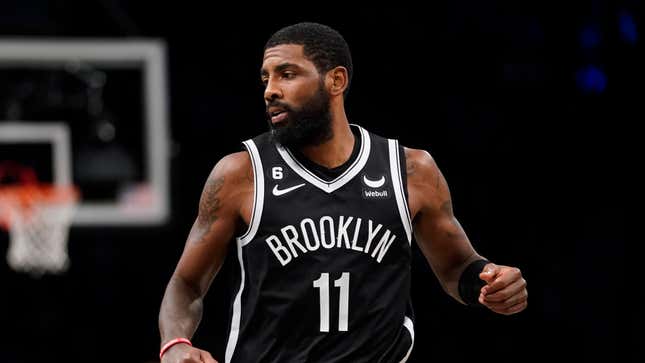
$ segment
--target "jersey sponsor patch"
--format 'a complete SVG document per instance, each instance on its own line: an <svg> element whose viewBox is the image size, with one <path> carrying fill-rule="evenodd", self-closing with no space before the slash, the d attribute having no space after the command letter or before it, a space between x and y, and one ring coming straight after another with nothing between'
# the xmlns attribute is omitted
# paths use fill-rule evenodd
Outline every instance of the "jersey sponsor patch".
<svg viewBox="0 0 645 363"><path fill-rule="evenodd" d="M373 178L369 176L364 174L361 179L363 185L368 188L361 188L361 197L367 200L382 199L386 199L390 197L390 193L387 188L383 188L386 184L387 179L385 175L381 175L377 178Z"/></svg>
<svg viewBox="0 0 645 363"><path fill-rule="evenodd" d="M377 179L372 179L365 175L363 175L363 182L367 187L374 188L379 188L383 187L386 181L386 179L384 175Z"/></svg>
<svg viewBox="0 0 645 363"><path fill-rule="evenodd" d="M364 199L385 199L389 198L391 193L389 193L387 189L378 190L374 190L362 189L361 194Z"/></svg>
<svg viewBox="0 0 645 363"><path fill-rule="evenodd" d="M367 175L363 175L363 183L369 187L372 188L379 188L385 185L385 175L380 175L382 176L378 179L374 180L368 178Z"/></svg>

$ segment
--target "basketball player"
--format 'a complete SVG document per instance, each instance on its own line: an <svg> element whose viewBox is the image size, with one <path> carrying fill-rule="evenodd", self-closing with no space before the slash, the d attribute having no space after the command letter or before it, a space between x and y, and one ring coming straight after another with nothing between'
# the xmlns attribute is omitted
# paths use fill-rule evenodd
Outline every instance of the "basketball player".
<svg viewBox="0 0 645 363"><path fill-rule="evenodd" d="M477 254L452 211L449 189L433 158L425 151L401 147L396 140L383 138L349 122L343 106L353 72L349 48L340 34L325 25L304 22L281 29L266 44L261 72L270 131L245 142L246 151L227 155L216 164L206 182L199 205L199 213L190 232L184 250L166 290L159 317L162 363L197 362L217 362L208 352L193 347L190 342L202 315L202 300L230 248L239 267L227 347L222 362L260 362L283 363L306 362L398 363L407 361L414 343L413 317L409 300L412 236L447 293L463 304L484 306L499 314L515 314L527 307L526 283L518 268L496 265Z"/></svg>

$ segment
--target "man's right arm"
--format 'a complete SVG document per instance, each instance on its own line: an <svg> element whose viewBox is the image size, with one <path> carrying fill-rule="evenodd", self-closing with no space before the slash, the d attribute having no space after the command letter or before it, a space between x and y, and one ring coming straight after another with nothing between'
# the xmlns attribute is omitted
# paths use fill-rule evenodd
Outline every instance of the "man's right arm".
<svg viewBox="0 0 645 363"><path fill-rule="evenodd" d="M159 317L159 325L162 345L175 338L191 338L196 330L202 315L202 301L214 277L222 265L230 242L242 226L248 223L252 206L253 184L253 173L248 153L242 152L226 156L217 163L205 184L199 203L199 213L190 231L181 257L166 289L161 306ZM163 362L216 362L208 353L184 344L178 344L169 349L163 358Z"/></svg>

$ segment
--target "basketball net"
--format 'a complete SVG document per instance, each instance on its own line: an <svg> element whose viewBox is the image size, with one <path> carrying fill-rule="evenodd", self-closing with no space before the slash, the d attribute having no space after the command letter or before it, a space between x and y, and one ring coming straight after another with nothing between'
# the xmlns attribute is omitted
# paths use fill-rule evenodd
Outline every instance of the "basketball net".
<svg viewBox="0 0 645 363"><path fill-rule="evenodd" d="M78 200L78 193L75 187L53 185L30 181L22 184L0 185L0 227L9 231L10 242L7 254L7 261L10 267L16 271L28 273L38 277L46 273L58 274L66 271L69 265L69 260L67 246L69 228Z"/></svg>

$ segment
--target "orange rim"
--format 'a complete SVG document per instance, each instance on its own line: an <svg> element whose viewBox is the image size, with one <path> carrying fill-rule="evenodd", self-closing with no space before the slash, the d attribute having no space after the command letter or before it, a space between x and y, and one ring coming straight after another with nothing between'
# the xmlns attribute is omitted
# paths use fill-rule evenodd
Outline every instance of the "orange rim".
<svg viewBox="0 0 645 363"><path fill-rule="evenodd" d="M37 203L42 202L51 204L72 203L78 200L79 196L78 188L71 186L62 186L47 184L27 183L29 184L0 186L0 227L8 230L11 225L12 210L20 209L20 214L26 216L30 216L32 206Z"/></svg>

